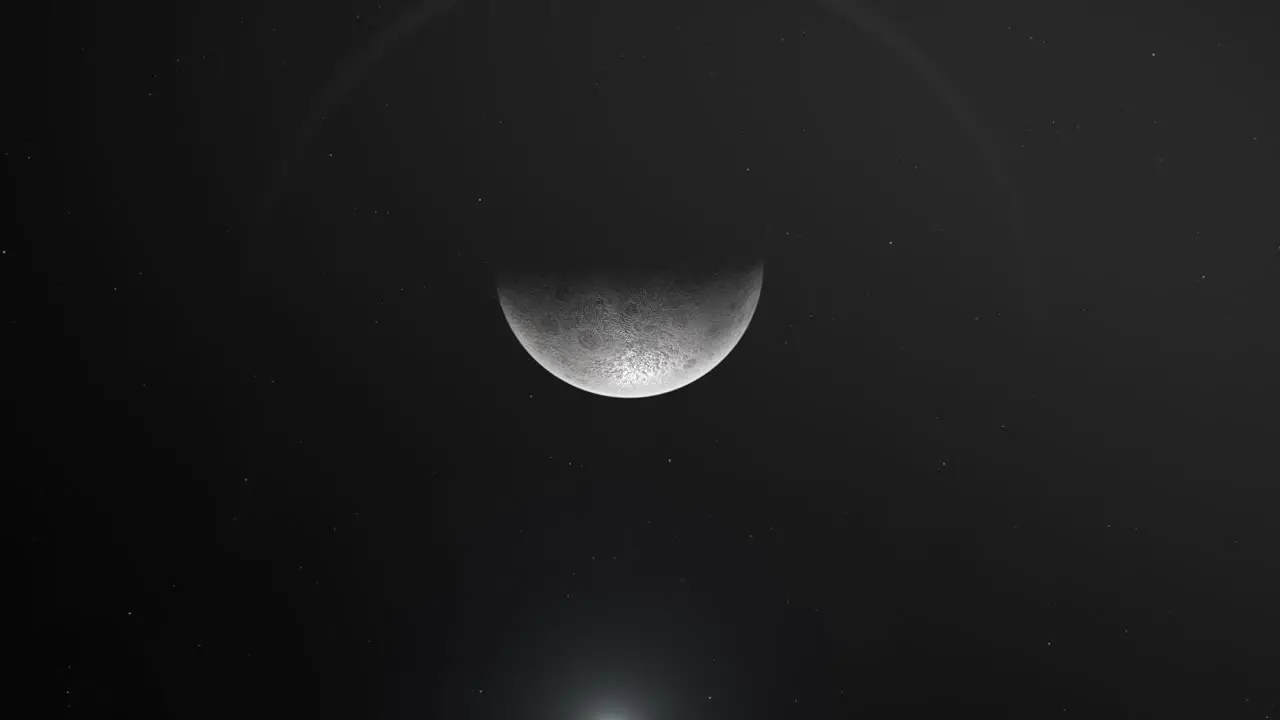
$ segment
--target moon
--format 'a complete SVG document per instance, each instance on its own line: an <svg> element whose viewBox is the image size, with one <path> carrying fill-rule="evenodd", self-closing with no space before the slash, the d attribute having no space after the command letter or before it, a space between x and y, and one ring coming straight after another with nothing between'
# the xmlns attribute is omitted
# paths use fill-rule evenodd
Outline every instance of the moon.
<svg viewBox="0 0 1280 720"><path fill-rule="evenodd" d="M581 390L613 398L639 398L668 393L701 378L722 362L742 338L756 310L763 284L763 261L746 266L722 269L698 280L658 274L639 281L613 281L599 277L526 276L499 284L497 297L514 336L533 359L554 376Z"/></svg>

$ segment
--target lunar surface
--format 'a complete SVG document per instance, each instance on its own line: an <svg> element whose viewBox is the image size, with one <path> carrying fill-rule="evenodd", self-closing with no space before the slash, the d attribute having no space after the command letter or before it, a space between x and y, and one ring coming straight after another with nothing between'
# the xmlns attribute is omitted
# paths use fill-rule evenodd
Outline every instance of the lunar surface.
<svg viewBox="0 0 1280 720"><path fill-rule="evenodd" d="M577 388L608 397L633 398L659 395L682 387L703 376L720 363L741 339L756 309L762 287L763 262L742 268L722 271L697 281L658 275L644 281L612 282L605 280L556 278L544 276L525 277L498 285L498 297L505 316L520 344L543 368Z"/></svg>

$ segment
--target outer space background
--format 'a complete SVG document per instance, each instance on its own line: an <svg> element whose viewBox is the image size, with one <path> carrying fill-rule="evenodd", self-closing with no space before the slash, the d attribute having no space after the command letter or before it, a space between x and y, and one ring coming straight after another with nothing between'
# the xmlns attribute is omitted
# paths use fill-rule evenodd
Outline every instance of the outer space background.
<svg viewBox="0 0 1280 720"><path fill-rule="evenodd" d="M886 21L861 25L807 1L461 1L424 23L421 3L34 4L6 11L16 120L2 141L17 226L0 247L11 359L7 479L18 495L7 516L21 608L9 616L15 703L45 717L287 717L620 720L985 717L1278 718L1280 695L1280 418L1280 227L1275 28L1271 3L926 1L849 4ZM598 236L649 246L743 236L770 248L760 306L741 343L721 365L686 389L646 400L611 400L576 390L548 375L519 346L499 312L488 275L504 244Z"/></svg>

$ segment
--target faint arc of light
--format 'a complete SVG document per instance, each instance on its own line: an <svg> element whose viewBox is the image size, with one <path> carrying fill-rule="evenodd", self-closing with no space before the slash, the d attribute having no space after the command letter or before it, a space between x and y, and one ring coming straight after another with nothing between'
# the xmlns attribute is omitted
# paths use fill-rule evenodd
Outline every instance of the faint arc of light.
<svg viewBox="0 0 1280 720"><path fill-rule="evenodd" d="M968 102L923 51L879 13L857 0L819 0L819 4L852 24L858 29L867 31L918 74L933 92L937 94L978 150L986 174L1004 200L1006 219L1014 253L1020 253L1023 285L1027 295L1027 311L1033 323L1039 317L1039 293L1041 281L1040 254L1024 227L1024 203L1015 178L1003 156L995 139Z"/></svg>
<svg viewBox="0 0 1280 720"><path fill-rule="evenodd" d="M1023 202L1015 182L993 138L966 101L925 54L878 13L855 0L819 0L819 4L859 28L865 28L920 75L934 92L938 94L979 150L988 176L1006 199L1009 230L1017 252L1022 253L1023 281L1029 295L1038 299L1040 284L1039 253L1028 244L1029 239L1023 230ZM411 35L432 19L449 11L457 0L424 0L377 33L372 41L347 58L331 81L312 103L304 121L285 148L260 197L258 223L259 230L265 230L280 198L288 186L293 169L318 131L324 118L348 98L350 93L362 83L370 70L382 60L406 37ZM1029 306L1039 305L1028 297Z"/></svg>
<svg viewBox="0 0 1280 720"><path fill-rule="evenodd" d="M259 198L257 223L260 230L264 230L269 223L277 204L287 188L294 168L301 160L307 148L319 130L323 120L345 101L353 90L360 86L369 72L405 39L413 34L429 21L448 12L457 0L424 0L403 13L400 17L380 30L372 40L342 61L337 72L332 79L312 102L306 118L286 144Z"/></svg>

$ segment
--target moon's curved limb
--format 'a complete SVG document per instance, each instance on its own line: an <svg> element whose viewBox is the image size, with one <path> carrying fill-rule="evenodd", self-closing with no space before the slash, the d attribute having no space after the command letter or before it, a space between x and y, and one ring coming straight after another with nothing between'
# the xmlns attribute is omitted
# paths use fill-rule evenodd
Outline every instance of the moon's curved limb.
<svg viewBox="0 0 1280 720"><path fill-rule="evenodd" d="M550 279L533 278L498 289L499 301L509 325L525 350L548 372L578 388L608 397L633 398L663 394L687 385L715 368L739 342L753 315L762 289L763 263L744 272L722 273L695 287L662 280L629 288L607 283L586 281L573 287Z"/></svg>

